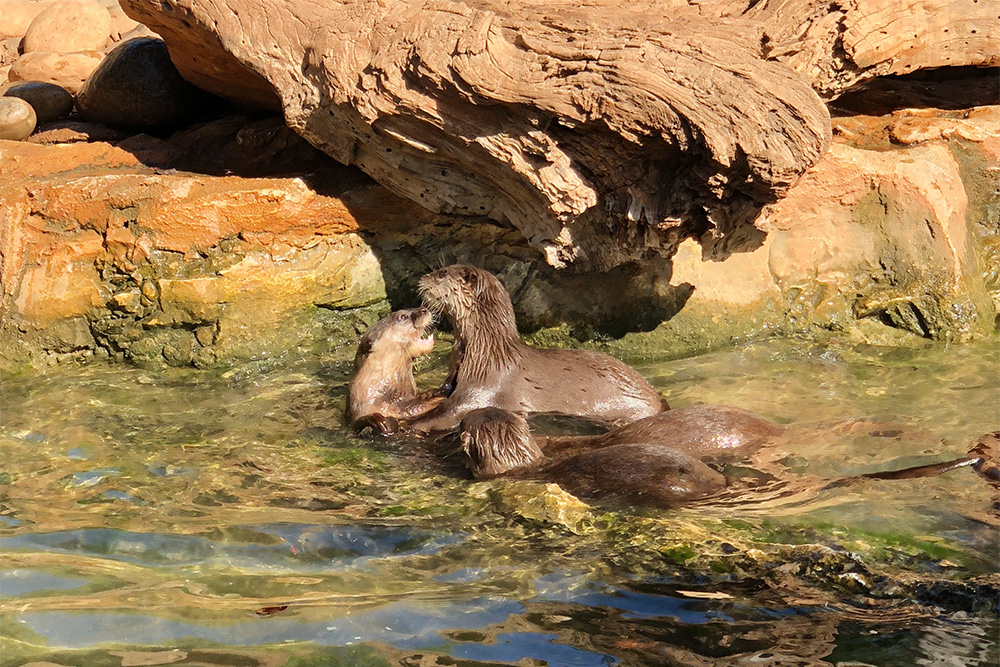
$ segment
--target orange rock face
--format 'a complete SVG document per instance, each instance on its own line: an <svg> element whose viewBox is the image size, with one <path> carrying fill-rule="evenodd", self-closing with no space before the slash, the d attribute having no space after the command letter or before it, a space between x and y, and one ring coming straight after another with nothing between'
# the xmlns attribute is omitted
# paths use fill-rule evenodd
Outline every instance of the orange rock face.
<svg viewBox="0 0 1000 667"><path fill-rule="evenodd" d="M0 218L3 222L2 258L3 320L27 333L44 332L63 321L86 319L102 347L125 358L135 357L131 349L137 345L145 356L159 359L157 344L137 344L161 336L160 347L176 342L174 328L189 333L206 326L212 334L200 336L192 353L174 360L192 364L198 351L206 362L239 348L240 354L254 354L241 339L249 329L276 326L288 312L318 303L358 306L384 297L375 259L354 233L359 227L342 200L318 194L296 178L251 179L181 173L163 174L141 164L132 154L104 143L45 146L16 142L1 142L4 158L0 167ZM124 331L100 328L111 319Z"/></svg>
<svg viewBox="0 0 1000 667"><path fill-rule="evenodd" d="M848 330L864 339L890 342L900 337L961 338L991 328L1000 291L996 277L1000 232L991 213L1000 158L1000 107L982 107L961 112L901 112L880 117L838 118L833 148L783 199L767 209L757 224L768 232L759 249L718 262L703 261L700 245L689 238L672 259L658 258L605 272L577 273L555 270L511 228L434 215L387 192L355 171L334 165L275 121L222 120L161 140L140 135L112 144L93 140L51 145L0 141L0 356L32 360L93 353L142 364L205 365L283 352L293 346L327 339L336 320L345 326L390 294L395 307L417 303L413 285L420 274L449 262L475 263L496 272L514 295L520 324L529 329L571 323L614 335L656 328L655 349L694 350L729 342L734 336L815 328ZM357 336L352 327L338 340L351 345ZM301 177L258 176L258 173L309 173Z"/></svg>
<svg viewBox="0 0 1000 667"><path fill-rule="evenodd" d="M821 161L784 198L766 211L760 223L769 233L760 249L721 264L703 263L692 244L684 244L674 260L673 281L695 284L695 293L687 304L692 313L725 312L745 307L761 312L771 311L791 326L805 322L835 328L849 328L856 318L869 318L924 337L959 337L990 329L997 309L989 294L987 245L994 243L1000 229L976 229L985 202L971 200L1000 170L990 139L1000 134L1000 107L984 107L961 114L901 113L879 118L841 120L837 126L840 137ZM963 150L977 156L976 167L964 156ZM948 139L977 143L950 144Z"/></svg>

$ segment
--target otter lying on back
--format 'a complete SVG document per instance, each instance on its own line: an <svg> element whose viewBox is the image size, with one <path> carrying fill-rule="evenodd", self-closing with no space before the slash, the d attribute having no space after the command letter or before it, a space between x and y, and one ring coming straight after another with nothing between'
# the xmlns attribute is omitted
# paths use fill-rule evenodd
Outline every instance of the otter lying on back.
<svg viewBox="0 0 1000 667"><path fill-rule="evenodd" d="M439 403L444 397L433 393L418 394L412 366L413 359L430 352L434 344L433 334L427 334L433 319L427 308L396 311L370 327L360 340L355 359L355 373L349 385L348 416L353 424L367 417L375 417L376 424L382 432L391 432L394 428L385 426L386 422L378 417L394 420L419 416Z"/></svg>
<svg viewBox="0 0 1000 667"><path fill-rule="evenodd" d="M663 402L656 390L628 365L607 355L587 350L554 350L534 348L523 343L518 334L512 302L506 290L496 277L486 271L471 266L453 265L423 276L418 284L425 306L443 312L452 325L456 339L452 354L460 354L454 392L433 412L410 424L416 430L433 431L454 428L465 414L476 408L495 407L525 413L548 412L582 416L607 422L628 422L661 412Z"/></svg>
<svg viewBox="0 0 1000 667"><path fill-rule="evenodd" d="M615 445L592 450L557 461L547 459L533 438L523 417L496 407L470 411L460 423L460 441L471 472L478 480L507 475L555 482L577 496L664 507L712 495L726 487L725 477L687 453L654 444L638 443Z"/></svg>

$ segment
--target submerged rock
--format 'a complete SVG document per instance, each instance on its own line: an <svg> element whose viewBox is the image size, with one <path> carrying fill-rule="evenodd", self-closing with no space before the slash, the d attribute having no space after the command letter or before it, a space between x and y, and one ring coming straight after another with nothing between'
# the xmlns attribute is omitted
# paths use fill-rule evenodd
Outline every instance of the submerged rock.
<svg viewBox="0 0 1000 667"><path fill-rule="evenodd" d="M487 494L497 512L549 527L556 527L577 534L587 533L594 518L589 506L557 485L526 481L502 482L491 484Z"/></svg>

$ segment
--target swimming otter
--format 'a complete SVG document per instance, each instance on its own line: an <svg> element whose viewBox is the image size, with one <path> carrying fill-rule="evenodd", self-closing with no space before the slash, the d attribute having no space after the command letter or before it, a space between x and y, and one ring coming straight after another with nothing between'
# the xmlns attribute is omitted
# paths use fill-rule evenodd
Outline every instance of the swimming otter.
<svg viewBox="0 0 1000 667"><path fill-rule="evenodd" d="M575 454L569 448L557 448L550 454L548 448L539 446L523 417L505 410L487 408L470 411L460 424L460 442L470 471L476 479L488 479L506 475L554 481L575 495L605 499L616 499L644 505L668 506L713 495L726 487L726 478L697 459L690 452L670 447L663 441L630 442L600 446L594 438L582 437L584 452ZM982 436L969 451L967 456L945 462L866 474L832 480L818 489L827 489L851 485L866 479L889 480L913 479L934 476L963 467L971 467L995 487L998 481L997 446L1000 442L1000 431ZM718 447L694 447L702 454L718 452Z"/></svg>
<svg viewBox="0 0 1000 667"><path fill-rule="evenodd" d="M383 434L395 431L395 420L416 417L438 405L445 396L439 391L418 394L412 367L412 360L430 352L434 344L434 335L428 332L434 319L426 307L393 312L369 328L360 340L354 363L355 371L349 385L348 417L358 428L374 423Z"/></svg>
<svg viewBox="0 0 1000 667"><path fill-rule="evenodd" d="M726 487L725 477L690 455L680 451L648 443L637 443L614 445L588 451L558 461L547 458L534 440L524 417L496 407L472 410L463 419L460 426L460 442L470 470L476 479L486 479L509 474L524 478L553 481L577 496L665 507L712 495Z"/></svg>
<svg viewBox="0 0 1000 667"><path fill-rule="evenodd" d="M933 476L963 467L971 467L977 474L988 482L991 486L1000 487L1000 461L998 461L998 445L1000 445L1000 431L983 434L971 447L966 456L939 463L916 466L900 470L869 473L859 476L863 478L876 479L910 479Z"/></svg>
<svg viewBox="0 0 1000 667"><path fill-rule="evenodd" d="M751 412L737 407L725 405L696 405L669 410L612 429L601 435L587 436L542 436L536 439L547 457L559 457L614 445L631 444L656 444L678 450L699 458L713 455L744 454L782 433L783 427Z"/></svg>
<svg viewBox="0 0 1000 667"><path fill-rule="evenodd" d="M453 327L456 340L453 354L464 355L460 363L452 362L457 371L454 393L435 410L409 425L424 432L454 428L466 413L476 408L495 407L526 413L549 412L583 416L607 422L628 422L660 412L664 405L657 391L631 367L605 354L583 350L553 350L533 348L523 343L518 335L512 303L506 290L496 277L486 271L470 266L452 265L423 276L417 284L425 305L434 310L443 312Z"/></svg>

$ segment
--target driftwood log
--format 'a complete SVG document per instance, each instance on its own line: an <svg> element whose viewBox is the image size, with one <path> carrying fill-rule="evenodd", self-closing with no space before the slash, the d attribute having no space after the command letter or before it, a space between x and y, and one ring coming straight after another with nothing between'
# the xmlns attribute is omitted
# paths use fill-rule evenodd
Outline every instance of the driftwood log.
<svg viewBox="0 0 1000 667"><path fill-rule="evenodd" d="M823 100L871 76L950 64L988 64L998 54L987 0L928 0L924 2L861 0L835 5L809 0L686 2L640 0L622 7L607 0L578 2L401 0L121 0L126 13L162 35L180 72L198 86L248 105L282 110L288 125L339 162L356 165L391 190L436 212L486 217L512 224L556 266L603 269L656 252L669 255L684 237L699 237L707 257L717 258L758 245L763 235L753 225L762 207L774 201L823 155L830 138L830 119ZM960 30L962 44L948 37Z"/></svg>

